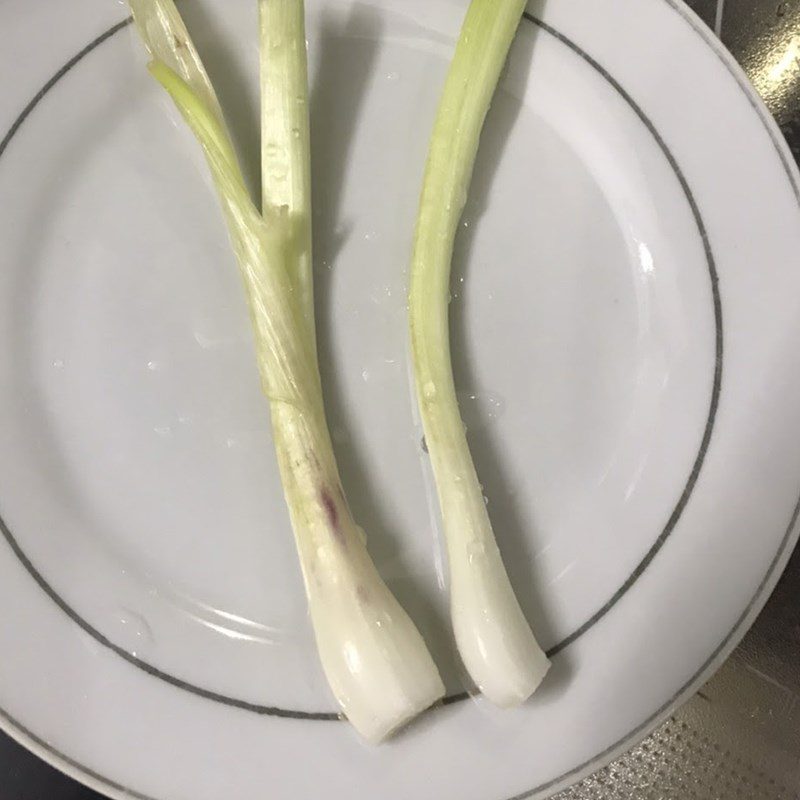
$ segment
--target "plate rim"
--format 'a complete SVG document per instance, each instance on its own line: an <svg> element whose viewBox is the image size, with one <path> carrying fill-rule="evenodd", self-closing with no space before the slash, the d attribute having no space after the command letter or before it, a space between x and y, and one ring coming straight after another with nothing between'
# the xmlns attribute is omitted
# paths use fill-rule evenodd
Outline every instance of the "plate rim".
<svg viewBox="0 0 800 800"><path fill-rule="evenodd" d="M547 796L580 780L608 763L642 739L668 717L715 672L742 639L769 598L787 563L800 536L800 499L798 499L779 547L751 600L728 633L694 675L665 703L636 728L587 761L552 781L505 799L514 800ZM738 85L765 128L777 154L796 198L800 205L800 170L794 160L777 124L738 63L697 14L680 0L660 0L680 16L719 59ZM64 754L29 730L0 707L0 728L33 753L65 774L92 788L116 798L135 798L139 800L156 800L156 798L119 784ZM112 26L74 56L48 80L22 112L0 142L0 155L34 107L57 81L89 52L131 22L129 17Z"/></svg>

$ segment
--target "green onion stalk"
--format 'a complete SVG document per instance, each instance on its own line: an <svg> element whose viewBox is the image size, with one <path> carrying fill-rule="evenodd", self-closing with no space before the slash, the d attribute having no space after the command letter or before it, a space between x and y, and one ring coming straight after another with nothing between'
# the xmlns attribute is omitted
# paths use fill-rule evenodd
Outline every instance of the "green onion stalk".
<svg viewBox="0 0 800 800"><path fill-rule="evenodd" d="M315 342L312 274L308 99L303 0L260 0L262 119L262 208L259 213L249 193L215 92L173 0L129 0L135 23L150 57L149 71L169 94L203 150L215 184L245 288L254 333L256 361L271 413L276 453L299 556L318 651L327 680L345 716L368 742L380 741L444 695L443 683L420 633L381 578L367 551L364 533L354 521L345 498L325 417Z"/></svg>
<svg viewBox="0 0 800 800"><path fill-rule="evenodd" d="M452 254L487 112L526 4L525 0L473 0L469 6L448 74L432 134L418 216L412 261L409 308L413 366L419 407L436 485L449 564L451 617L458 649L469 676L486 697L501 707L517 705L532 695L550 666L547 658L538 644L514 594L493 531L459 411L451 363L448 314Z"/></svg>

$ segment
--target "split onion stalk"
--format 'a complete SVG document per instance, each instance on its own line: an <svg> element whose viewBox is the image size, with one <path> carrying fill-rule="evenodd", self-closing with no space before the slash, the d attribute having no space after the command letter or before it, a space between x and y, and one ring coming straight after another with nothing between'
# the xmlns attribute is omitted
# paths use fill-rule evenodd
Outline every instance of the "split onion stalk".
<svg viewBox="0 0 800 800"><path fill-rule="evenodd" d="M276 451L302 569L314 633L324 672L343 713L367 741L378 742L443 696L444 686L420 633L381 578L366 549L365 536L352 517L344 495L325 417L315 344L311 271L311 210L305 33L303 0L260 0L263 122L263 209L259 212L248 193L217 97L173 0L129 0L135 23L151 59L150 72L169 94L203 150L217 190L248 299L261 382L270 405Z"/></svg>
<svg viewBox="0 0 800 800"><path fill-rule="evenodd" d="M549 668L548 658L537 643L513 591L496 542L458 408L451 361L448 322L449 286L453 247L477 153L482 127L527 0L473 0L468 10L444 88L430 144L417 223L412 263L409 307L413 365L419 407L437 489L449 565L451 615L457 647L470 677L486 697L500 707L515 706L531 696Z"/></svg>

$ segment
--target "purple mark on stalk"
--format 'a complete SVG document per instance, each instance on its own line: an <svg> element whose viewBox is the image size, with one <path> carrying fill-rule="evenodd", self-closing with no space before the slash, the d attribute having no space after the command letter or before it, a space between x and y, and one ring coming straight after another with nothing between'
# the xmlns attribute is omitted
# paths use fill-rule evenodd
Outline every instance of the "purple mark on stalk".
<svg viewBox="0 0 800 800"><path fill-rule="evenodd" d="M326 488L320 489L320 500L324 509L331 529L336 539L344 545L344 537L339 524L339 516L337 507L334 499Z"/></svg>

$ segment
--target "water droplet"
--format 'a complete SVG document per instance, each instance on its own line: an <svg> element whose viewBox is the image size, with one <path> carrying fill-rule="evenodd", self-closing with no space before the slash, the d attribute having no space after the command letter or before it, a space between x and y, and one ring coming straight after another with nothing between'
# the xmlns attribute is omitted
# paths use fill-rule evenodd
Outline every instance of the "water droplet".
<svg viewBox="0 0 800 800"><path fill-rule="evenodd" d="M486 401L488 406L490 418L495 419L499 417L505 411L505 403L504 399L496 395L490 395L492 394L486 396Z"/></svg>
<svg viewBox="0 0 800 800"><path fill-rule="evenodd" d="M424 384L423 390L423 394L425 398L430 400L436 397L436 387L433 381L429 381Z"/></svg>
<svg viewBox="0 0 800 800"><path fill-rule="evenodd" d="M458 392L459 403L462 419L471 429L480 428L502 416L505 411L506 405L505 400L497 394L486 392Z"/></svg>
<svg viewBox="0 0 800 800"><path fill-rule="evenodd" d="M276 181L282 181L286 180L288 173L288 168L284 163L272 165L269 170L269 177Z"/></svg>
<svg viewBox="0 0 800 800"><path fill-rule="evenodd" d="M197 330L193 332L193 337L199 346L204 350L210 350L221 347L226 347L237 344L243 341L242 335L230 333L224 330L225 329L216 331L212 328L211 332L206 333L201 330ZM162 365L158 365L160 370Z"/></svg>
<svg viewBox="0 0 800 800"><path fill-rule="evenodd" d="M169 425L163 425L154 427L154 432L158 435L164 438L169 438L172 434L172 427Z"/></svg>
<svg viewBox="0 0 800 800"><path fill-rule="evenodd" d="M268 168L269 175L272 179L281 181L286 179L288 172L288 155L285 147L283 147L276 143L272 142L267 144L264 151L265 156L269 163Z"/></svg>
<svg viewBox="0 0 800 800"><path fill-rule="evenodd" d="M486 550L485 544L481 541L470 541L467 546L468 563L472 564L474 560L481 557L485 554Z"/></svg>
<svg viewBox="0 0 800 800"><path fill-rule="evenodd" d="M214 345L214 340L207 336L203 333L199 331L195 331L193 335L195 340L201 348L206 350L211 349Z"/></svg>
<svg viewBox="0 0 800 800"><path fill-rule="evenodd" d="M121 608L118 615L119 633L119 643L135 657L142 648L152 644L154 639L152 629L144 617L139 613L126 608Z"/></svg>
<svg viewBox="0 0 800 800"><path fill-rule="evenodd" d="M489 500L488 496L484 494L483 497L484 504L488 506L489 504Z"/></svg>
<svg viewBox="0 0 800 800"><path fill-rule="evenodd" d="M150 371L157 371L161 369L161 363L155 360L147 361L147 369Z"/></svg>
<svg viewBox="0 0 800 800"><path fill-rule="evenodd" d="M386 79L390 81L395 81L399 79L399 73L392 71L394 72L390 72L386 74Z"/></svg>
<svg viewBox="0 0 800 800"><path fill-rule="evenodd" d="M377 239L378 237L377 233L374 231L368 231L368 232L364 234L364 240L367 241L371 241Z"/></svg>
<svg viewBox="0 0 800 800"><path fill-rule="evenodd" d="M369 381L370 375L369 370L365 368L365 369L362 370L361 376L364 382L368 382Z"/></svg>
<svg viewBox="0 0 800 800"><path fill-rule="evenodd" d="M238 439L228 436L230 437L226 437L225 442L226 447L229 449L235 448L239 443Z"/></svg>
<svg viewBox="0 0 800 800"><path fill-rule="evenodd" d="M462 222L464 228L469 228L470 224L471 223L467 220L464 220L463 223Z"/></svg>
<svg viewBox="0 0 800 800"><path fill-rule="evenodd" d="M60 370L64 368L64 361L61 359L57 359L52 362L52 367L56 369Z"/></svg>

